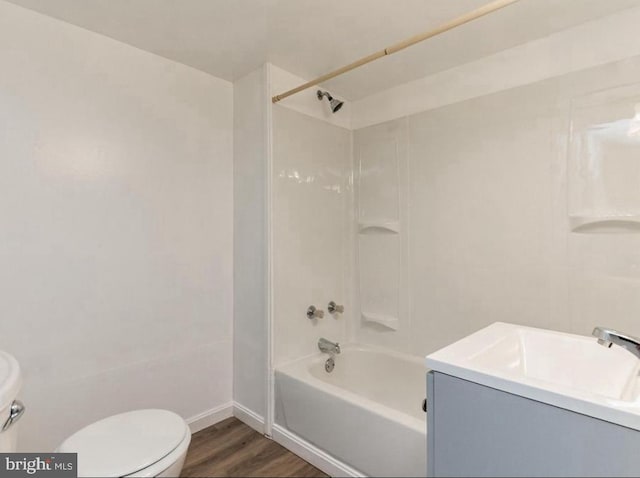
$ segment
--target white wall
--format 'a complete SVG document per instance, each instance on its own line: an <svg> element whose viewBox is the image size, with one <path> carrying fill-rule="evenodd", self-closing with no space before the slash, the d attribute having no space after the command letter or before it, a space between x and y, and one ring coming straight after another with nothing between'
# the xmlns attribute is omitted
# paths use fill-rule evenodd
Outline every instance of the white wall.
<svg viewBox="0 0 640 478"><path fill-rule="evenodd" d="M234 401L260 417L265 417L268 364L268 345L267 328L268 312L267 289L267 218L266 193L268 168L267 159L267 109L269 98L267 93L267 65L234 82L234 370L233 391Z"/></svg>
<svg viewBox="0 0 640 478"><path fill-rule="evenodd" d="M273 107L273 243L274 357L275 365L291 360L317 353L317 342L320 337L342 342L346 339L348 318L351 312L349 278L351 273L350 227L352 206L351 173L351 134L349 130L303 114L280 105ZM325 311L330 300L345 305L345 315L332 316ZM323 319L308 320L305 315L307 307L312 304L326 312Z"/></svg>
<svg viewBox="0 0 640 478"><path fill-rule="evenodd" d="M566 143L569 129L570 99L584 93L640 81L640 44L636 41L640 7L614 14L416 81L410 82L351 103L355 158L359 149L397 131L388 141L400 141L400 150L408 151L407 217L410 246L408 259L410 313L401 318L401 328L395 333L357 323L353 328L355 340L424 355L494 321L500 320L589 334L595 323L606 323L639 335L638 322L631 319L638 311L635 249L638 245L638 234L579 234L571 231L567 199L569 192ZM359 172L355 169L356 199ZM640 198L632 199L632 208Z"/></svg>
<svg viewBox="0 0 640 478"><path fill-rule="evenodd" d="M567 148L572 98L591 92L635 82L640 100L640 56L628 59L435 109L407 117L409 178L408 190L409 248L411 311L408 322L409 334L396 334L396 341L368 333L366 341L380 343L423 356L497 320L589 335L595 325L606 325L640 336L640 264L637 252L640 248L640 234L633 232L614 234L572 232L567 203L568 191ZM385 126L379 125L356 132L355 144L372 136L366 131ZM627 110L633 115L633 100Z"/></svg>
<svg viewBox="0 0 640 478"><path fill-rule="evenodd" d="M64 437L92 421L116 412L143 407L165 407L190 418L231 401L232 321L232 84L87 31L0 1L0 263L0 348L15 354L23 368L26 415L21 423L22 449L52 450Z"/></svg>
<svg viewBox="0 0 640 478"><path fill-rule="evenodd" d="M455 103L582 70L640 55L640 44L637 40L637 26L640 21L640 7L622 11L494 54L414 81L408 82L351 103L351 123L353 130Z"/></svg>
<svg viewBox="0 0 640 478"><path fill-rule="evenodd" d="M326 91L324 86L321 85L309 88L294 95L288 97L278 102L278 105L341 127L351 129L351 102L345 100L342 108L335 115L331 110L328 101L326 97L319 101L317 95L318 89ZM279 95L302 84L306 83L309 79L302 78L272 64L268 64L270 75L270 83L271 96ZM336 95L335 98L343 100Z"/></svg>

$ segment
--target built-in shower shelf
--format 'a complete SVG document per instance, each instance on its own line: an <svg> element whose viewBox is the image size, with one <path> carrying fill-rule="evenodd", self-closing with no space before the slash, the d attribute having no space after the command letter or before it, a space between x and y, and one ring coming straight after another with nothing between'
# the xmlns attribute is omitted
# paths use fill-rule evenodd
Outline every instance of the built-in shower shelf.
<svg viewBox="0 0 640 478"><path fill-rule="evenodd" d="M374 323L394 331L398 329L399 324L399 320L397 317L386 315L367 312L363 311L361 314L362 318L365 323Z"/></svg>
<svg viewBox="0 0 640 478"><path fill-rule="evenodd" d="M568 217L571 231L579 233L640 233L640 215L616 215L600 216L578 215L572 215Z"/></svg>
<svg viewBox="0 0 640 478"><path fill-rule="evenodd" d="M363 222L358 224L358 230L360 234L374 233L391 234L396 234L400 232L400 223L396 221L394 222Z"/></svg>

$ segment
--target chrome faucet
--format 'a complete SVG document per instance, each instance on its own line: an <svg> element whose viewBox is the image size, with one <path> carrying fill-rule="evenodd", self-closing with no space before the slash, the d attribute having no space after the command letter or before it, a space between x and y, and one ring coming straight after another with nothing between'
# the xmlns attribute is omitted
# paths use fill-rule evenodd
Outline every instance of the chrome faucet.
<svg viewBox="0 0 640 478"><path fill-rule="evenodd" d="M340 314L344 313L344 307L343 305L339 305L334 301L329 301L327 309L330 314L334 314L338 313Z"/></svg>
<svg viewBox="0 0 640 478"><path fill-rule="evenodd" d="M324 316L324 311L316 308L313 304L307 308L306 314L307 318L312 320L315 319L322 319Z"/></svg>
<svg viewBox="0 0 640 478"><path fill-rule="evenodd" d="M597 343L608 348L609 348L614 344L624 348L640 359L640 339L622 334L614 330L601 327L596 327L591 334L597 338Z"/></svg>
<svg viewBox="0 0 640 478"><path fill-rule="evenodd" d="M321 352L330 354L332 356L341 352L339 343L335 343L328 340L324 338L320 338L318 342L318 347Z"/></svg>

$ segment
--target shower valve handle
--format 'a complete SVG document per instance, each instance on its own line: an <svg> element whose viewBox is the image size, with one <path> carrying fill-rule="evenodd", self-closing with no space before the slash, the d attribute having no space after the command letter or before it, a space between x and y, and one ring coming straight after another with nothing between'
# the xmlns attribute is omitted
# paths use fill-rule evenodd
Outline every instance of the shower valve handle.
<svg viewBox="0 0 640 478"><path fill-rule="evenodd" d="M336 302L332 301L328 303L328 312L332 314L338 313L342 314L344 311L344 307L345 306L336 304Z"/></svg>
<svg viewBox="0 0 640 478"><path fill-rule="evenodd" d="M316 308L316 307L312 305L310 306L309 306L306 312L306 315L308 319L313 319L318 318L320 319L324 317L324 311Z"/></svg>

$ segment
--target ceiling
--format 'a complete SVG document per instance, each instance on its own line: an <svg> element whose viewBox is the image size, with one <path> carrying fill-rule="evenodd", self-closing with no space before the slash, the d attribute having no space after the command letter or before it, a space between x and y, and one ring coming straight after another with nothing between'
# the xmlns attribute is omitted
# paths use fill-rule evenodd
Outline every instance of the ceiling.
<svg viewBox="0 0 640 478"><path fill-rule="evenodd" d="M449 19L484 4L490 0L8 0L14 3L102 34L228 80L239 78L267 61L302 77L313 78L408 37L432 28ZM522 0L517 3L492 14L335 79L326 84L339 96L354 100L411 80L419 78L624 9L640 5L640 0Z"/></svg>

